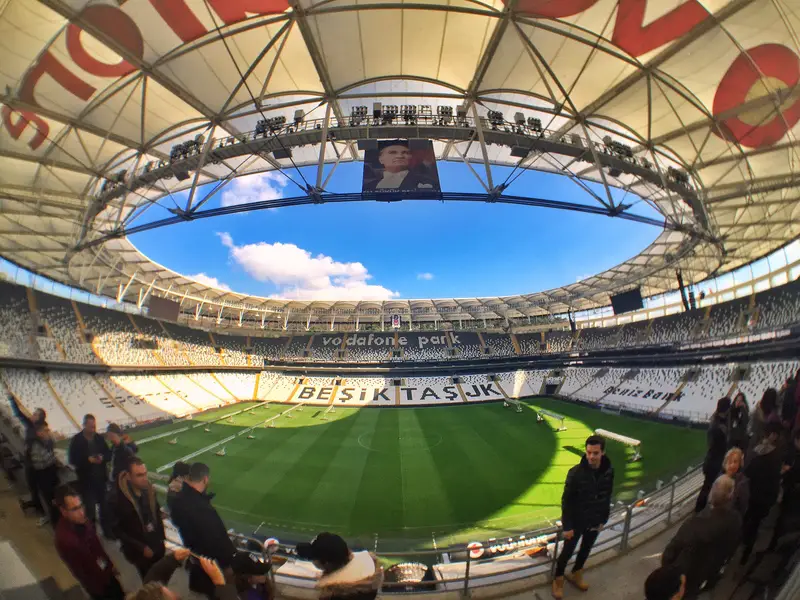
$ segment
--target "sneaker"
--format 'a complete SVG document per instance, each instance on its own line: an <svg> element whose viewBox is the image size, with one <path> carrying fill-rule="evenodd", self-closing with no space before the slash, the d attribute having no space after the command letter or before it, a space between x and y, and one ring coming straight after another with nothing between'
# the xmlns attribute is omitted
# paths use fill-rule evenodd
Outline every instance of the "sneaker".
<svg viewBox="0 0 800 600"><path fill-rule="evenodd" d="M557 600L563 599L564 591L564 576L559 576L554 579L552 585L552 596Z"/></svg>
<svg viewBox="0 0 800 600"><path fill-rule="evenodd" d="M37 521L37 527L42 527L46 525L50 522L48 517L44 516L40 517Z"/></svg>
<svg viewBox="0 0 800 600"><path fill-rule="evenodd" d="M573 585L582 591L586 591L589 589L589 585L583 580L582 575L583 571L581 569L570 574L565 574L567 580Z"/></svg>

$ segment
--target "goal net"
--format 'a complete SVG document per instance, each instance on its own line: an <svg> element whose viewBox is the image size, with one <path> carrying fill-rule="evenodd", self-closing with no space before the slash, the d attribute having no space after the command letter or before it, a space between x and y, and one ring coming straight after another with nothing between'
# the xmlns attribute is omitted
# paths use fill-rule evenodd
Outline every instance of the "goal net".
<svg viewBox="0 0 800 600"><path fill-rule="evenodd" d="M594 433L606 439L614 441L622 444L633 449L633 455L629 458L629 462L634 462L641 459L641 441L630 437L619 434L603 429L596 429Z"/></svg>
<svg viewBox="0 0 800 600"><path fill-rule="evenodd" d="M523 411L521 403L517 400L512 398L505 398L503 402L503 406L509 408L514 408L519 414Z"/></svg>
<svg viewBox="0 0 800 600"><path fill-rule="evenodd" d="M553 420L558 422L558 426L555 431L566 431L565 420L564 416L554 412L543 409L537 409L537 422L545 422L549 419Z"/></svg>

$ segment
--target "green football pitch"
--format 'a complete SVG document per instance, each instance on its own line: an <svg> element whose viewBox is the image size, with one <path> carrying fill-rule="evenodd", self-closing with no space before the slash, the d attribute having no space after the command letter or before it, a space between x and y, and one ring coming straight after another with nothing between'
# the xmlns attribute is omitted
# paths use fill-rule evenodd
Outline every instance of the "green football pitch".
<svg viewBox="0 0 800 600"><path fill-rule="evenodd" d="M193 419L142 431L133 436L141 440L166 433L165 437L141 444L139 453L150 469L168 475L175 460L201 461L210 465L214 503L228 525L246 533L253 531L286 539L306 539L318 531L330 530L371 546L377 536L382 548L440 545L532 530L559 518L562 488L568 469L578 462L587 436L598 427L642 440L642 461L627 463L630 449L611 441L606 447L615 469L615 500L631 500L640 489L651 490L659 479L667 481L701 459L705 448L705 432L624 417L552 399L538 398L523 403L521 414L499 403L423 408L340 408L326 415L324 407L303 406L273 420L274 428L264 422L292 407L287 405L267 404L229 418L225 415L255 405L244 403L210 411ZM537 406L564 415L567 431L556 432L557 422L537 423ZM225 456L216 455L224 447Z"/></svg>

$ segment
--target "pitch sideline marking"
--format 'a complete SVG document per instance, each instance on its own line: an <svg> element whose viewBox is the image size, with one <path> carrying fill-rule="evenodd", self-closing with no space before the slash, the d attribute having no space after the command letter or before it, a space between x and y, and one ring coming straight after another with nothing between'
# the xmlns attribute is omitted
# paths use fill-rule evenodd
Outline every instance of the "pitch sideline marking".
<svg viewBox="0 0 800 600"><path fill-rule="evenodd" d="M178 462L184 462L211 450L223 444L249 432L261 426L290 412L304 404L301 402L276 415L273 416L255 425L207 446L185 456L170 462L157 468L155 472L160 473L172 467Z"/></svg>

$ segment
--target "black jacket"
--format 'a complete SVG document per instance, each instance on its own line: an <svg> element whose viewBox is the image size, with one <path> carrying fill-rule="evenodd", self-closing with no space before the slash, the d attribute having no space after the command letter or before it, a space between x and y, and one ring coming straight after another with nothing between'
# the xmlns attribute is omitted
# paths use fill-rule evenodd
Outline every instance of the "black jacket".
<svg viewBox="0 0 800 600"><path fill-rule="evenodd" d="M230 566L232 558L236 551L234 546L228 535L225 525L212 505L209 496L199 492L186 483L184 483L179 494L171 502L171 520L179 531L184 544L196 554L215 559L223 569ZM190 573L190 588L195 591L211 593L211 582L198 565L194 565Z"/></svg>
<svg viewBox="0 0 800 600"><path fill-rule="evenodd" d="M729 439L728 446L736 446L746 450L749 436L748 429L750 418L749 410L746 406L738 407L735 406L731 408L730 419L730 428L728 434Z"/></svg>
<svg viewBox="0 0 800 600"><path fill-rule="evenodd" d="M614 480L614 473L613 468L607 456L603 456L600 467L596 469L592 469L584 455L579 464L574 467L568 472L562 498L562 523L565 531L573 530L580 531L590 528L600 527L608 521Z"/></svg>
<svg viewBox="0 0 800 600"><path fill-rule="evenodd" d="M111 455L110 460L112 472L111 475L111 481L116 482L123 471L126 471L129 465L129 459L137 454L138 450L138 446L134 442L126 443L122 441L115 447L112 443L110 450Z"/></svg>
<svg viewBox="0 0 800 600"><path fill-rule="evenodd" d="M125 471L119 476L114 498L114 517L113 530L115 535L120 539L122 553L132 564L139 564L157 560L164 556L165 548L165 533L159 505L156 496L155 490L151 485L143 498L136 495L130 483L129 473ZM149 547L155 555L149 559L144 557L144 547Z"/></svg>
<svg viewBox="0 0 800 600"><path fill-rule="evenodd" d="M152 566L145 576L143 582L145 584L152 582L159 582L166 586L175 571L179 568L180 564L171 553L162 558ZM238 600L237 593L234 584L227 584L223 586L215 586L214 597L218 600Z"/></svg>
<svg viewBox="0 0 800 600"><path fill-rule="evenodd" d="M27 415L23 411L13 396L9 395L8 398L12 408L12 412L20 421L24 429L25 455L26 462L30 467L30 451L31 445L36 438L35 425L34 421Z"/></svg>
<svg viewBox="0 0 800 600"><path fill-rule="evenodd" d="M750 452L749 463L745 470L745 475L750 479L750 507L758 509L767 510L777 502L781 481L782 454L779 448L775 447L770 451L765 451L763 443Z"/></svg>
<svg viewBox="0 0 800 600"><path fill-rule="evenodd" d="M709 506L683 524L662 554L662 566L675 565L680 566L687 579L686 588L688 594L697 594L704 581L715 580L720 570L738 547L742 525L742 519L738 512L729 507L713 508Z"/></svg>
<svg viewBox="0 0 800 600"><path fill-rule="evenodd" d="M725 455L728 448L728 433L727 416L721 417L715 413L712 418L711 423L707 432L707 453L704 462L703 470L707 476L714 477L721 471Z"/></svg>
<svg viewBox="0 0 800 600"><path fill-rule="evenodd" d="M78 479L81 484L92 483L105 483L107 476L107 466L111 456L111 451L101 434L96 434L90 441L80 432L71 439L68 452L68 461L74 468ZM89 458L96 455L100 455L104 458L102 464L94 464L89 462Z"/></svg>

